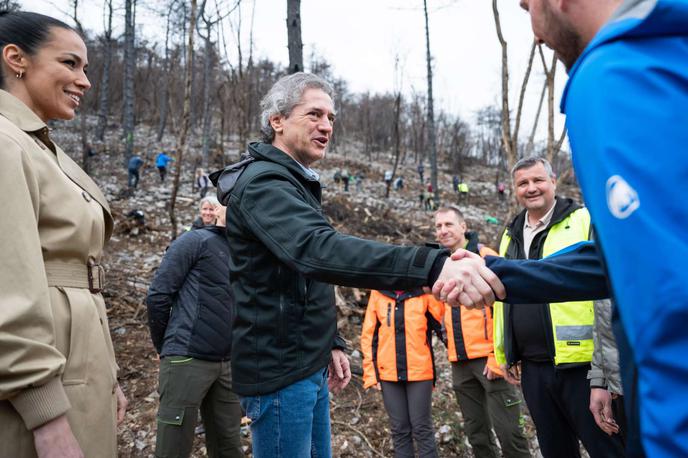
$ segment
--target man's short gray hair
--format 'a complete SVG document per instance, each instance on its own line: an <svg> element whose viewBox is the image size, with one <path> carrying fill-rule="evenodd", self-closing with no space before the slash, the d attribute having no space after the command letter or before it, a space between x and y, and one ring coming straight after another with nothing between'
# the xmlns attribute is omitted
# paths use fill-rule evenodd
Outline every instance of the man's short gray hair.
<svg viewBox="0 0 688 458"><path fill-rule="evenodd" d="M549 161L543 157L533 156L523 158L516 162L511 171L511 176L512 180L518 170L530 168L538 164L538 163L542 164L545 170L549 177L556 178L551 165Z"/></svg>
<svg viewBox="0 0 688 458"><path fill-rule="evenodd" d="M287 118L293 109L300 101L305 91L309 89L318 89L322 90L326 93L334 100L335 95L334 90L330 83L315 74L300 72L283 77L276 82L260 102L261 113L260 120L262 140L267 143L272 143L276 134L270 123L270 118L275 115L281 115Z"/></svg>

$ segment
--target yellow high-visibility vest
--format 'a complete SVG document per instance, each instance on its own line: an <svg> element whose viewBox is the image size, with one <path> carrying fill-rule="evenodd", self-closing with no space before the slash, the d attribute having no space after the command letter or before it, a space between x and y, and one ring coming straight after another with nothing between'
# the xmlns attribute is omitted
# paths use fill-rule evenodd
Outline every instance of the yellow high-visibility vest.
<svg viewBox="0 0 688 458"><path fill-rule="evenodd" d="M555 365L567 363L584 363L592 360L593 344L593 336L592 332L594 318L593 301L550 303L549 305L555 352ZM573 212L560 222L551 227L544 242L542 256L545 257L578 242L589 239L590 229L590 215L584 207ZM506 364L506 357L504 345L504 308L502 302L495 302L493 314L495 355L497 362L501 364ZM501 239L499 252L501 257L505 255L512 239L506 230Z"/></svg>

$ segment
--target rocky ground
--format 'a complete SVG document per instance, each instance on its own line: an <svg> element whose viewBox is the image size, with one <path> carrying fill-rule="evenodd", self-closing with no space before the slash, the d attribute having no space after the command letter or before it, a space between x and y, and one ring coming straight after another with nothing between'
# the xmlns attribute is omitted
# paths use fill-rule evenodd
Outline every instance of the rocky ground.
<svg viewBox="0 0 688 458"><path fill-rule="evenodd" d="M148 335L144 300L148 285L170 240L170 221L167 212L172 180L161 183L154 167L144 171L138 191L129 196L126 191L126 170L122 156L98 146L101 151L92 158L93 175L109 199L115 219L115 231L106 251L107 286L105 294L113 339L120 369L120 382L130 402L125 422L120 428L119 451L122 457L153 457L156 427L158 358ZM324 212L337 229L350 234L394 243L409 244L433 241L432 213L421 209L418 199L420 186L415 167L410 161L401 165L399 171L405 178L405 189L391 192L390 198L385 199L384 170L391 168L389 158L373 164L351 152L345 155L340 152L330 156L317 165L324 186ZM354 376L348 388L338 396L331 397L333 452L336 457L365 457L392 456L391 436L380 393L374 390L363 391L360 373L359 335L368 295L367 291L348 288L337 288L337 305L339 312L339 328L351 344ZM483 242L494 247L510 209L509 198L502 202L495 191L495 169L470 164L467 168L467 182L471 189L468 201L461 204L471 229L479 231ZM442 457L470 457L472 453L463 431L462 420L451 389L451 374L443 345L435 343L435 351L438 368L438 382L433 397L433 416L437 440ZM187 226L195 217L198 198L191 188L193 170L184 170L177 206L178 219ZM365 175L361 188L345 192L333 182L334 171L341 168ZM440 170L442 198L445 203L456 203L456 195L448 191L452 178L446 171ZM53 135L66 151L76 144L76 135L58 128ZM125 215L133 210L142 210L146 216L146 226L139 227ZM535 455L539 454L531 421L524 412L523 419ZM193 456L206 456L202 432L198 431ZM251 453L249 427L243 426L242 437L247 456ZM166 145L149 146L151 155L162 147L171 146L169 140ZM572 187L564 191L565 195L576 194ZM112 138L109 144L116 144L118 139ZM146 138L146 131L136 136Z"/></svg>

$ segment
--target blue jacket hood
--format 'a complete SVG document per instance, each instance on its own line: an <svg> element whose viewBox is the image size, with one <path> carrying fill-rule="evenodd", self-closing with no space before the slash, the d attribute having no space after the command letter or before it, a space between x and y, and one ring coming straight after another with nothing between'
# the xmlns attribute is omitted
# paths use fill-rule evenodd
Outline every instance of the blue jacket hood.
<svg viewBox="0 0 688 458"><path fill-rule="evenodd" d="M578 71L587 59L596 49L620 38L639 37L688 36L688 1L684 0L626 0L617 10L607 23L598 32L577 60L569 72L569 79L562 95L560 109L562 113L566 113L566 103L569 89Z"/></svg>

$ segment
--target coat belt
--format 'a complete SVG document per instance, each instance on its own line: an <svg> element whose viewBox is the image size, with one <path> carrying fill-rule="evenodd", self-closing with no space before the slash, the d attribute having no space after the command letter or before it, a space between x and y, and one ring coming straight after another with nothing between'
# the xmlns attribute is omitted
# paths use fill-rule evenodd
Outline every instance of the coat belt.
<svg viewBox="0 0 688 458"><path fill-rule="evenodd" d="M69 263L56 261L45 261L45 268L49 286L57 286L89 289L93 293L97 293L101 292L104 286L104 270L102 266L96 263L94 258L89 258L88 263L84 264Z"/></svg>

